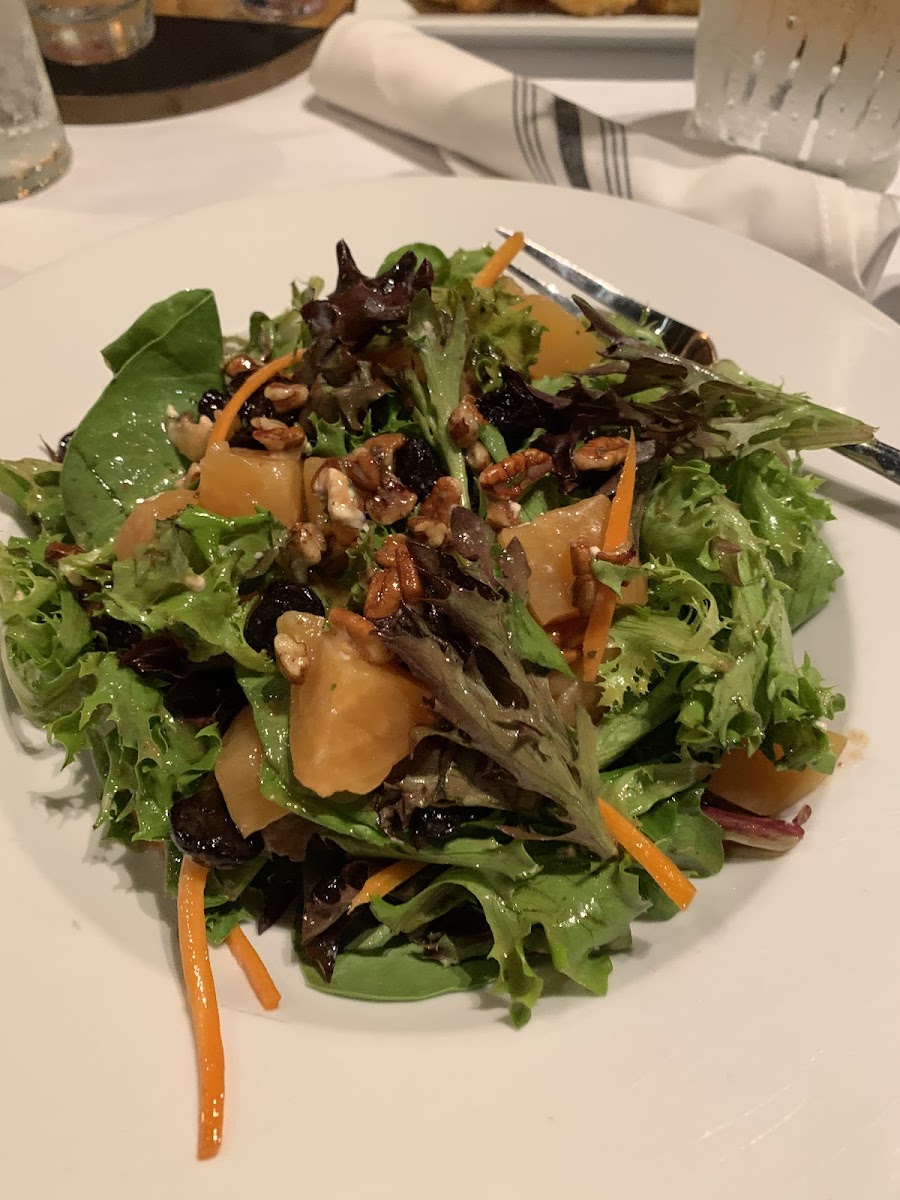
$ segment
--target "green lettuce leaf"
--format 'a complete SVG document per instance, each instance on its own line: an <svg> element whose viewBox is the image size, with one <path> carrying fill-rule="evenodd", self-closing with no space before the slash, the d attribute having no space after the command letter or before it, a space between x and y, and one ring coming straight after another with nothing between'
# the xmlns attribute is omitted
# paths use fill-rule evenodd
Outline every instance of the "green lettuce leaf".
<svg viewBox="0 0 900 1200"><path fill-rule="evenodd" d="M395 933L410 933L429 924L472 896L483 910L494 944L488 957L498 964L497 990L509 995L511 1018L518 1027L524 1024L542 990L542 980L530 960L527 945L534 929L541 932L536 944L546 949L555 970L600 996L606 992L610 963L603 950L628 946L630 922L648 906L640 894L638 878L620 862L600 865L585 858L556 856L550 868L526 880L511 882L472 871L450 869L406 903L396 904L384 899L371 902L374 916Z"/></svg>
<svg viewBox="0 0 900 1200"><path fill-rule="evenodd" d="M460 483L463 504L468 505L468 476L464 454L448 434L448 419L460 401L469 335L464 304L455 296L449 309L440 309L426 291L417 294L411 306L408 327L408 338L419 354L425 375L424 386L412 371L405 372L405 381L413 402L413 414L425 438L442 456L449 474Z"/></svg>
<svg viewBox="0 0 900 1200"><path fill-rule="evenodd" d="M616 711L604 714L598 724L596 734L596 748L598 764L601 769L608 767L639 743L675 718L681 706L681 683L686 673L686 668L673 668L644 695L628 694Z"/></svg>
<svg viewBox="0 0 900 1200"><path fill-rule="evenodd" d="M222 337L213 293L206 290L184 291L154 306L105 351L118 371L73 434L62 467L62 495L67 522L77 543L91 548L110 541L129 511L140 500L172 486L183 473L185 464L166 435L166 411L169 405L194 404L207 389L221 387Z"/></svg>
<svg viewBox="0 0 900 1200"><path fill-rule="evenodd" d="M295 943L306 982L317 990L356 999L380 1001L406 1001L426 999L454 992L483 987L497 976L497 968L494 962L481 957L445 965L427 956L411 941L394 937L388 927L381 926L354 939L338 954L331 982L327 983L295 939Z"/></svg>
<svg viewBox="0 0 900 1200"><path fill-rule="evenodd" d="M698 763L689 759L671 763L641 763L616 770L601 773L599 777L599 793L620 812L634 822L657 805L706 779L712 769L706 764Z"/></svg>
<svg viewBox="0 0 900 1200"><path fill-rule="evenodd" d="M73 592L44 560L44 551L49 539L30 540L13 537L6 546L0 545L0 620L3 626L3 662L11 687L24 714L37 725L46 727L79 703L80 685L79 662L92 643L92 631L87 617Z"/></svg>
<svg viewBox="0 0 900 1200"><path fill-rule="evenodd" d="M530 368L537 359L544 327L530 317L530 309L522 308L520 298L499 283L490 288L474 288L469 280L458 282L451 292L464 306L470 339L468 366L483 391L501 384L501 366L527 376Z"/></svg>
<svg viewBox="0 0 900 1200"><path fill-rule="evenodd" d="M24 713L66 749L68 762L82 750L90 750L102 784L99 820L113 833L128 840L163 839L168 833L167 813L175 797L186 793L212 769L220 742L214 726L199 731L175 719L164 706L161 693L119 664L115 654L91 650L93 637L89 622L72 589L43 560L44 541L13 540L0 550L0 620L3 624L3 661L11 686Z"/></svg>
<svg viewBox="0 0 900 1200"><path fill-rule="evenodd" d="M102 786L98 823L108 824L110 832L132 841L165 839L168 835L168 813L174 800L193 791L196 784L212 770L221 742L215 725L198 730L174 718L164 706L161 693L128 669L120 666L114 653L94 653L83 656L78 663L80 702L70 712L57 718L50 726L50 736L64 746L69 762L81 751L90 749ZM125 821L132 814L138 825L135 833Z"/></svg>
<svg viewBox="0 0 900 1200"><path fill-rule="evenodd" d="M8 497L20 508L27 518L36 524L40 532L64 541L70 536L63 510L60 486L61 465L44 459L24 459L19 461L0 460L0 493Z"/></svg>
<svg viewBox="0 0 900 1200"><path fill-rule="evenodd" d="M647 501L642 528L642 547L647 554L668 554L681 570L692 573L714 596L729 627L715 642L729 665L725 671L701 663L685 677L677 732L678 744L697 758L715 758L723 751L743 745L752 751L761 747L774 760L779 745L785 753L781 766L798 770L809 765L829 773L835 763L823 725L844 702L825 685L807 659L798 667L794 659L784 586L776 577L765 543L756 535L750 522L728 495L725 485L714 479L707 464L695 462L668 466Z"/></svg>
<svg viewBox="0 0 900 1200"><path fill-rule="evenodd" d="M655 804L639 818L640 827L669 858L686 873L706 877L717 873L724 864L722 829L702 811L700 803L704 788L699 786L684 791Z"/></svg>
<svg viewBox="0 0 900 1200"><path fill-rule="evenodd" d="M822 481L803 472L799 463L788 465L770 451L758 450L736 461L718 475L727 487L729 496L739 507L758 537L767 545L769 557L777 578L786 585L785 599L790 625L796 628L814 615L826 605L842 572L821 535L820 523L834 519L828 502L815 494Z"/></svg>
<svg viewBox="0 0 900 1200"><path fill-rule="evenodd" d="M381 274L395 265L404 254L411 251L415 254L417 268L426 259L430 262L434 273L434 286L444 288L452 287L463 280L471 279L487 263L493 252L491 247L487 246L475 249L458 249L449 257L439 248L430 244L417 242L405 245L391 252L384 260L376 273Z"/></svg>
<svg viewBox="0 0 900 1200"><path fill-rule="evenodd" d="M648 578L648 603L641 606L623 606L618 609L611 628L608 646L613 653L601 666L599 678L604 690L604 705L616 711L620 708L628 695L640 696L647 692L651 685L677 664L699 664L711 671L724 672L730 665L729 657L715 645L717 636L725 627L715 597L690 571L663 559L650 558L641 569ZM611 574L607 564L597 564L599 578L605 582Z"/></svg>
<svg viewBox="0 0 900 1200"><path fill-rule="evenodd" d="M523 597L517 593L512 593L507 604L507 627L511 636L513 646L520 659L551 670L559 671L570 678L574 676L561 651L531 615Z"/></svg>
<svg viewBox="0 0 900 1200"><path fill-rule="evenodd" d="M261 512L252 517L224 518L193 505L177 516L158 523L155 541L139 548L131 558L114 562L111 569L101 564L92 567L76 555L67 561L65 570L78 570L103 586L97 598L112 617L139 626L149 632L171 631L184 640L194 660L206 659L224 651L238 664L261 669L266 659L247 644L242 633L248 609L240 603L239 588L245 581L258 579L265 573L286 536L286 529L270 514Z"/></svg>

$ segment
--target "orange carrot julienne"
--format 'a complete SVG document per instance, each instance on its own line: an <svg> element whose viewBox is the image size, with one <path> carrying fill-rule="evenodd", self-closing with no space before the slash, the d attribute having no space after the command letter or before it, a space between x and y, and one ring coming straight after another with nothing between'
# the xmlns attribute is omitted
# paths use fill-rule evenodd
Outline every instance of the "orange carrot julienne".
<svg viewBox="0 0 900 1200"><path fill-rule="evenodd" d="M178 889L178 932L182 969L194 1034L199 1074L200 1096L198 1143L198 1158L207 1159L216 1155L221 1146L224 1114L224 1058L215 986L210 964L204 910L204 891L208 870L185 855L180 870Z"/></svg>
<svg viewBox="0 0 900 1200"><path fill-rule="evenodd" d="M636 441L632 430L626 456L602 539L602 549L609 554L626 542L629 536L636 481ZM616 605L616 595L608 586L600 584L584 637L582 678L590 683L595 680L599 671L608 640Z"/></svg>
<svg viewBox="0 0 900 1200"><path fill-rule="evenodd" d="M234 957L244 973L252 989L264 1010L271 1011L278 1007L281 996L263 961L240 927L236 926L225 939Z"/></svg>
<svg viewBox="0 0 900 1200"><path fill-rule="evenodd" d="M612 552L625 543L629 535L636 480L636 444L633 430L632 430L627 451L603 536L603 549L607 552Z"/></svg>
<svg viewBox="0 0 900 1200"><path fill-rule="evenodd" d="M423 869L427 864L415 861L397 861L369 876L363 886L350 903L348 911L352 911L376 898L381 898Z"/></svg>
<svg viewBox="0 0 900 1200"><path fill-rule="evenodd" d="M513 260L524 248L524 236L522 232L514 232L493 253L490 259L472 279L473 286L480 288L489 288L498 281L503 273Z"/></svg>
<svg viewBox="0 0 900 1200"><path fill-rule="evenodd" d="M683 911L689 906L696 892L694 885L666 855L643 833L616 809L602 798L598 798L598 804L601 815L612 838L644 868L669 898Z"/></svg>
<svg viewBox="0 0 900 1200"><path fill-rule="evenodd" d="M583 656L582 677L584 681L592 682L597 678L609 637L613 617L615 612L617 597L614 591L604 584L599 584L597 594L584 636L582 650Z"/></svg>
<svg viewBox="0 0 900 1200"><path fill-rule="evenodd" d="M281 356L262 366L244 381L217 416L208 441L208 447L227 441L232 425L243 405L260 386L289 366L293 365L301 359L305 351L301 347L292 352Z"/></svg>

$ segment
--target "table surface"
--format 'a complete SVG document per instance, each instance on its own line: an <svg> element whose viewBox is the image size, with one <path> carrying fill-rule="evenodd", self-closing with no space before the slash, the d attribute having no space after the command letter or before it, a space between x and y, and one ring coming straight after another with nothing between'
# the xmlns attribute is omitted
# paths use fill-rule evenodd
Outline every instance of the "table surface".
<svg viewBox="0 0 900 1200"><path fill-rule="evenodd" d="M141 123L68 126L74 164L66 177L38 196L0 206L0 286L76 250L153 221L208 204L258 192L294 190L315 184L440 172L444 170L436 155L387 133L377 141L315 100L305 73L267 91L215 109ZM501 49L495 46L480 52L508 69L540 80L547 88L590 109L615 117L689 109L693 103L692 56L682 49ZM875 303L900 320L900 248L889 264Z"/></svg>

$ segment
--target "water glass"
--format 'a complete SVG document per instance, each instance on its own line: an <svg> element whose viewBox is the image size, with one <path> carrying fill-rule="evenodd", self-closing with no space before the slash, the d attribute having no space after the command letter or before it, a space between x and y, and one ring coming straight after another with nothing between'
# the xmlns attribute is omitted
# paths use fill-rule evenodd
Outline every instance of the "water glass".
<svg viewBox="0 0 900 1200"><path fill-rule="evenodd" d="M324 8L328 0L241 0L242 7L255 19L276 22L282 21L289 22L297 21L319 14Z"/></svg>
<svg viewBox="0 0 900 1200"><path fill-rule="evenodd" d="M697 39L695 66L697 97L692 130L699 135L823 173L865 183L877 176L883 185L893 175L900 146L900 0L703 0Z"/></svg>
<svg viewBox="0 0 900 1200"><path fill-rule="evenodd" d="M64 173L70 161L70 150L24 0L0 0L0 200L23 198L51 183Z"/></svg>
<svg viewBox="0 0 900 1200"><path fill-rule="evenodd" d="M108 63L127 58L149 44L155 34L155 21L151 0L28 0L34 25L43 55L49 60L70 65L90 65Z"/></svg>

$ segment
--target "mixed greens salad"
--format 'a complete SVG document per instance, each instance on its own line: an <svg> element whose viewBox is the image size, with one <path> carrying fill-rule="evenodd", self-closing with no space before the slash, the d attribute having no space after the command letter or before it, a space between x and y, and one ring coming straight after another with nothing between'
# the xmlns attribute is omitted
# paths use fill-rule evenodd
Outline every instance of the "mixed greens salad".
<svg viewBox="0 0 900 1200"><path fill-rule="evenodd" d="M780 817L810 771L830 773L836 759L825 725L843 702L792 648L792 631L825 606L840 571L818 529L832 515L795 453L872 437L860 422L748 377L727 361L707 368L672 357L646 330L620 327L585 305L582 323L493 279L490 248L446 254L426 244L396 250L369 279L340 244L336 290L323 298L321 280L292 289L290 307L276 318L253 312L246 337L223 337L212 293L185 290L155 304L103 352L113 379L51 458L0 463L0 485L34 528L0 548L4 666L21 709L73 758L87 751L100 778L99 824L109 839L164 848L169 887L175 892L185 859L204 868L206 938L220 944L242 923L291 922L298 961L310 986L347 997L404 1001L490 985L508 997L513 1023L522 1026L553 971L603 995L613 953L629 949L632 921L669 919L678 909L636 846L654 847L677 875L707 877L722 868L725 841L781 850L801 837L802 823ZM626 844L597 804L600 797L638 839ZM604 531L624 519L626 535L611 545Z"/></svg>

